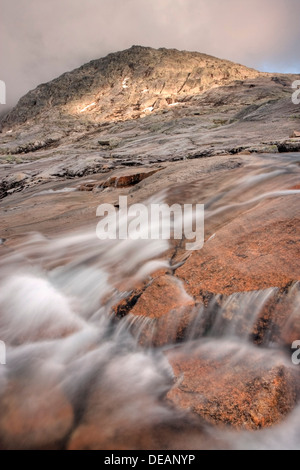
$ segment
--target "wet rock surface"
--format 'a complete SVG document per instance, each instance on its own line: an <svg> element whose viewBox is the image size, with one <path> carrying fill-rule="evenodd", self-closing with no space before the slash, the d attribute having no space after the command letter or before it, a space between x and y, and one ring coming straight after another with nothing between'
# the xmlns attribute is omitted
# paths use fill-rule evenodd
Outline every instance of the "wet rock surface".
<svg viewBox="0 0 300 470"><path fill-rule="evenodd" d="M297 371L284 364L284 357L280 358L272 357L272 354L257 351L253 349L252 354L243 351L241 346L234 347L220 342L219 347L223 349L222 357L218 357L217 351L211 351L216 345L204 345L193 351L171 351L167 354L179 383L168 394L168 399L177 406L198 414L210 423L228 425L238 428L251 429L257 429L270 426L284 419L287 414L294 408L297 398L297 382L296 377ZM230 349L226 355L226 348Z"/></svg>
<svg viewBox="0 0 300 470"><path fill-rule="evenodd" d="M272 287L284 287L288 282L300 279L299 247L300 217L297 203L299 196L289 196L285 199L276 200L276 207L271 200L261 204L254 209L249 210L229 223L219 230L213 239L209 240L202 250L191 255L185 264L176 271L176 275L184 280L187 285L187 291L197 297L197 291L203 290L211 292L229 294L235 292L250 291Z"/></svg>
<svg viewBox="0 0 300 470"><path fill-rule="evenodd" d="M47 377L44 377L44 383L37 386L34 382L29 379L11 381L4 391L0 396L0 407L1 411L0 426L0 448L3 450L22 450L26 449L37 450L58 450L63 448L64 442L72 428L74 416L73 409L62 389L50 383L47 388L45 382Z"/></svg>
<svg viewBox="0 0 300 470"><path fill-rule="evenodd" d="M129 321L132 320L132 329L139 337L139 344L159 346L173 342L183 338L187 329L191 323L194 315L194 308L195 304L194 299L187 295L183 285L179 280L171 276L166 275L155 278L152 282L141 294L132 308L129 309L130 315Z"/></svg>

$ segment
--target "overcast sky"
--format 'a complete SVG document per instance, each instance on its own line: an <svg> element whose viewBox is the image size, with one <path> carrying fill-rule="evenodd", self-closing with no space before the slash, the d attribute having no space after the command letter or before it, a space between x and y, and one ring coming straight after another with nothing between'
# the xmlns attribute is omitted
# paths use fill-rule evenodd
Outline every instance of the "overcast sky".
<svg viewBox="0 0 300 470"><path fill-rule="evenodd" d="M7 103L10 107L25 93L39 84L47 81L92 59L100 58L111 52L125 49L134 44L155 47L166 47L203 52L234 61L265 71L295 72L300 73L300 0L0 0L0 79L6 81L7 91ZM0 104L0 112L5 108Z"/></svg>

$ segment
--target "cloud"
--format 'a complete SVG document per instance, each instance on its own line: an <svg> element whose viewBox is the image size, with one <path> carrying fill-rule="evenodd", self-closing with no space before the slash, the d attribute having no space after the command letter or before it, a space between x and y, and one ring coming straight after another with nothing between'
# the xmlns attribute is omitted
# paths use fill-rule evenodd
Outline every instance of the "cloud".
<svg viewBox="0 0 300 470"><path fill-rule="evenodd" d="M42 82L47 81L90 60L104 56L108 53L127 48L134 44L156 47L171 47L202 52L228 59L263 70L300 72L300 57L298 49L300 44L300 31L298 25L300 13L300 0L99 0L52 0L48 2L39 0L0 0L1 15L0 20L0 79L6 81L8 106L14 105L19 97Z"/></svg>

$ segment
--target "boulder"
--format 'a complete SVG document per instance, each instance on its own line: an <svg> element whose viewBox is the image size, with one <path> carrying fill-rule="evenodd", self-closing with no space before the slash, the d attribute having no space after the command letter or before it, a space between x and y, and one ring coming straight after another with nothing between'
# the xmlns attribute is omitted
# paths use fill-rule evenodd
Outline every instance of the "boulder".
<svg viewBox="0 0 300 470"><path fill-rule="evenodd" d="M142 290L135 291L126 299L120 302L115 308L115 312L120 316L124 316L128 314L128 318L133 334L138 337L141 344L146 345L152 344L158 346L174 342L182 338L196 314L195 305L194 301L190 296L186 294L183 284L176 278L170 275L163 275L153 279L151 283Z"/></svg>
<svg viewBox="0 0 300 470"><path fill-rule="evenodd" d="M298 371L291 366L287 367L285 358L274 351L261 351L257 348L238 345L234 348L231 343L219 340L207 343L194 349L185 350L180 348L168 351L167 356L178 380L176 385L168 394L168 399L178 408L187 410L200 416L210 423L217 425L230 425L235 428L254 430L270 426L280 422L296 406L297 394L297 377Z"/></svg>
<svg viewBox="0 0 300 470"><path fill-rule="evenodd" d="M156 173L159 169L155 169L153 170L142 170L138 172L130 172L126 175L122 174L114 176L109 177L102 185L103 188L112 187L120 188L124 187L133 186L137 184Z"/></svg>
<svg viewBox="0 0 300 470"><path fill-rule="evenodd" d="M300 280L299 234L300 230L300 214L299 195L276 199L276 206L272 200L262 203L251 210L245 212L220 228L213 237L206 242L202 250L194 251L184 264L176 270L176 275L185 282L188 294L198 299L203 291L228 295L238 292L259 290L271 287L284 287L290 282Z"/></svg>
<svg viewBox="0 0 300 470"><path fill-rule="evenodd" d="M115 429L113 435L109 436L101 424L101 417L96 415L94 420L85 424L80 424L73 432L67 445L67 450L130 450L134 449L139 450L190 450L195 449L208 450L229 448L229 443L220 438L216 439L203 425L203 423L195 422L183 415L182 416L173 418L168 421L158 421L150 425L141 426L137 422L134 428L128 426Z"/></svg>
<svg viewBox="0 0 300 470"><path fill-rule="evenodd" d="M63 445L64 440L72 428L73 420L73 409L60 387L47 384L38 384L22 379L11 380L0 397L0 449L5 450L31 450L54 449L61 449Z"/></svg>

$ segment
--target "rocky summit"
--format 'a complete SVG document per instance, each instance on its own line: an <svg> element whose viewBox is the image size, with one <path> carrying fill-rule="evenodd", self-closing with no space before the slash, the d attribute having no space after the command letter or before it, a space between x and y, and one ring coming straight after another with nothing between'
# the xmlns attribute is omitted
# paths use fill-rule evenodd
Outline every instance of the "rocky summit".
<svg viewBox="0 0 300 470"><path fill-rule="evenodd" d="M78 177L89 174L104 172L123 166L127 167L219 155L231 155L243 152L255 153L299 150L299 138L296 133L300 115L298 108L291 101L291 84L300 76L261 73L238 64L197 53L133 46L131 49L93 61L46 84L41 85L23 97L16 106L1 122L0 153L1 171L1 193L22 186L35 185L40 178L61 177ZM20 173L27 177L25 182Z"/></svg>
<svg viewBox="0 0 300 470"><path fill-rule="evenodd" d="M0 368L0 449L207 449L265 445L285 439L299 448L298 423L300 386L297 356L292 362L292 344L300 338L300 107L292 103L293 83L300 75L263 73L229 61L194 52L135 46L89 63L27 93L1 121L0 146L0 338L8 347L7 369ZM204 246L199 250L187 251L182 240L172 240L165 245L149 240L142 244L117 240L106 244L96 238L97 207L106 202L119 209L119 196L127 196L130 205L158 199L170 204L205 204Z"/></svg>

